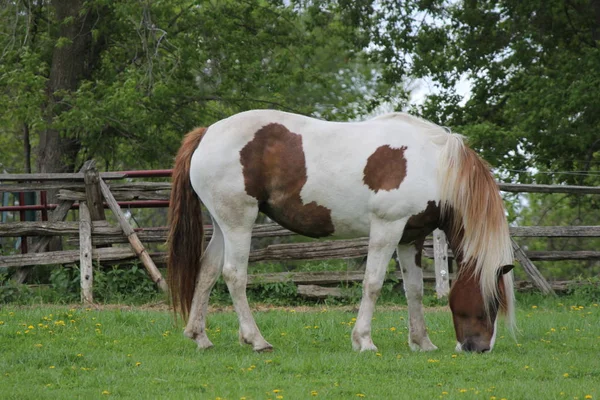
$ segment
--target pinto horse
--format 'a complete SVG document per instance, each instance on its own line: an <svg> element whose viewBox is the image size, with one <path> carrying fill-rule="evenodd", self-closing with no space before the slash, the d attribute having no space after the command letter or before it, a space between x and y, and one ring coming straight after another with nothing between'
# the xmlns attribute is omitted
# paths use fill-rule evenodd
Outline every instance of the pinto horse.
<svg viewBox="0 0 600 400"><path fill-rule="evenodd" d="M184 139L175 161L171 199L168 262L168 276L173 305L187 322L184 334L195 341L200 349L213 346L206 333L206 317L210 291L222 272L239 320L239 342L252 345L255 351L271 350L272 346L262 336L251 313L246 295L247 272L252 230L259 211L289 230L311 237L369 237L367 262L359 311L351 337L353 349L360 351L377 349L371 338L371 321L389 261L396 250L402 268L409 315L409 344L413 350L433 350L437 348L429 339L423 315L421 253L425 237L438 227L445 231L460 268L449 297L457 341L457 350L484 352L493 349L499 310L504 310L512 327L514 319L512 268L513 254L501 197L488 165L463 143L462 137L432 123L404 113L392 113L361 122L328 122L294 114L271 110L253 110L234 115L210 126L192 131ZM212 216L213 234L208 246L203 251L203 227L201 201Z"/></svg>

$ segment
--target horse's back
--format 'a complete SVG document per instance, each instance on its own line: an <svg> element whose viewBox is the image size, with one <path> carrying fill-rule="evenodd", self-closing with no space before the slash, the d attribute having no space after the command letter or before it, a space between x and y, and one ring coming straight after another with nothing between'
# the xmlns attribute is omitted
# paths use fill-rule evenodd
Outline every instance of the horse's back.
<svg viewBox="0 0 600 400"><path fill-rule="evenodd" d="M269 110L256 110L238 114L210 126L192 159L191 181L203 201L235 197L239 204L258 204L261 210L283 226L309 236L358 236L368 234L370 219L374 213L392 219L417 214L426 208L428 201L437 201L436 164L436 148L420 127L400 118L382 118L361 122L328 122L294 114Z"/></svg>

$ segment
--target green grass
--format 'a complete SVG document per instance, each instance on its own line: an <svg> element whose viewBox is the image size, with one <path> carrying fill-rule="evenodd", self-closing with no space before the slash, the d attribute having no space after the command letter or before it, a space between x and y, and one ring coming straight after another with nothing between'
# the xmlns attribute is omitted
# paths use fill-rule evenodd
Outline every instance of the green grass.
<svg viewBox="0 0 600 400"><path fill-rule="evenodd" d="M377 308L373 325L373 338L380 352L358 354L352 351L349 337L356 312L348 309L316 307L305 313L293 308L254 312L264 336L276 347L273 353L258 354L237 342L237 320L234 312L214 312L209 317L209 335L216 347L207 351L197 351L194 343L181 335L182 326L175 327L170 312L111 307L100 310L59 306L3 306L0 312L0 399L86 399L107 398L158 399L305 399L312 398L345 399L359 398L382 399L571 399L600 398L600 307L596 304L582 304L573 298L545 299L531 297L521 301L518 312L519 331L516 342L502 327L494 352L487 354L454 353L455 340L450 314L444 307L429 311L426 316L431 338L440 350L428 353L412 353L407 346L406 309Z"/></svg>

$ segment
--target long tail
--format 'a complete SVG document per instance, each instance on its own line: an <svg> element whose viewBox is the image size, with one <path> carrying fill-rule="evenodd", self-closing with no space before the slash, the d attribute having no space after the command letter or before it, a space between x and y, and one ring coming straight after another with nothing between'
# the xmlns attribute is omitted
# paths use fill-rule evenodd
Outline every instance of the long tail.
<svg viewBox="0 0 600 400"><path fill-rule="evenodd" d="M172 303L175 312L179 312L186 322L189 315L197 277L200 270L201 258L203 251L204 234L200 200L193 190L190 180L190 167L192 155L198 146L207 128L197 128L186 135L176 157L172 177L172 186L169 213L170 228L167 241L168 249L168 261L167 265L168 281Z"/></svg>

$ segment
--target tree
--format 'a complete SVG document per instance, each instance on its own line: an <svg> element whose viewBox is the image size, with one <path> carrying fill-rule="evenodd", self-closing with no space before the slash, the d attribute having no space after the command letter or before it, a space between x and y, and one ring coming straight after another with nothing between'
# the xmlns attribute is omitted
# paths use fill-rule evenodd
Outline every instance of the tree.
<svg viewBox="0 0 600 400"><path fill-rule="evenodd" d="M346 23L347 18L333 1L295 1L286 6L280 2L259 0L200 2L168 0L159 2L94 0L42 1L31 2L5 1L0 15L1 25L0 107L7 111L0 119L12 145L2 150L16 152L15 140L27 137L34 147L33 158L39 172L74 171L85 159L96 157L106 169L168 167L182 135L195 126L206 125L236 112L251 108L276 108L335 119L353 118L368 108L368 99L388 90L377 78L378 65L367 61L363 49L368 43L356 27ZM11 163L11 169L22 170L17 164Z"/></svg>
<svg viewBox="0 0 600 400"><path fill-rule="evenodd" d="M540 171L534 180L544 183L551 181L593 185L599 183L600 145L600 113L600 46L600 0L568 0L532 1L496 0L476 1L412 0L401 2L381 0L376 27L369 23L379 50L373 54L386 66L385 78L391 83L404 79L406 75L431 78L439 90L415 111L437 122L454 128L466 134L487 160L506 171L505 178L525 182L533 179L528 169L534 167ZM471 83L471 97L465 101L456 91L456 83L465 78Z"/></svg>

